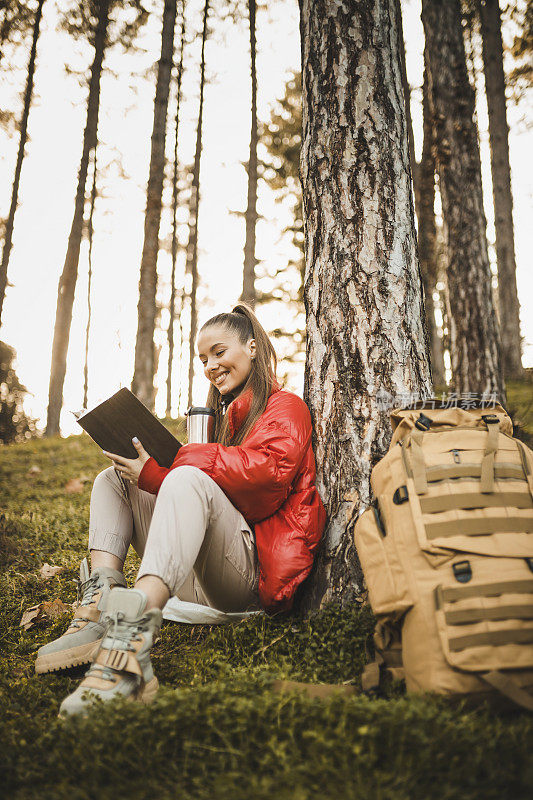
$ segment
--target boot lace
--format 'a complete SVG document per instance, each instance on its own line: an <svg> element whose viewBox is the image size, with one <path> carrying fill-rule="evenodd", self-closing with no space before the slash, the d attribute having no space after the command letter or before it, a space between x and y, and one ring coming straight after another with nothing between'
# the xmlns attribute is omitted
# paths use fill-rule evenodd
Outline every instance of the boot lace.
<svg viewBox="0 0 533 800"><path fill-rule="evenodd" d="M99 589L103 588L103 585L100 581L98 575L94 575L84 582L78 579L77 584L77 591L78 607L87 606L92 604L94 595L96 594ZM78 628L83 624L85 624L85 620L74 618L71 623L71 627Z"/></svg>
<svg viewBox="0 0 533 800"><path fill-rule="evenodd" d="M111 640L110 646L106 646L105 649L112 650L134 651L136 649L132 645L132 641L139 641L141 638L140 633L148 630L147 625L149 618L145 616L133 621L126 621L123 613L119 611L107 617L106 624L106 628L98 652L102 649L104 642ZM107 681L114 681L119 671L107 666L93 663L87 672L86 677L92 675Z"/></svg>

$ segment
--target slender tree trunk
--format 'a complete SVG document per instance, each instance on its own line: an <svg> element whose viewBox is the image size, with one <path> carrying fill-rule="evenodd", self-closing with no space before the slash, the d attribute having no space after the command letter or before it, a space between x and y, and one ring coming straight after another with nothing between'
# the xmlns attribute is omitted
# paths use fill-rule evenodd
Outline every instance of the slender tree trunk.
<svg viewBox="0 0 533 800"><path fill-rule="evenodd" d="M20 137L9 213L6 221L4 243L0 268L0 326L1 321L3 305L7 283L7 277L9 261L12 245L15 213L17 208L19 187L22 167L27 139L27 128L33 92L34 77L37 47L39 36L44 0L39 0L35 15L32 43L27 73L27 78L23 106L23 111L20 126ZM7 18L7 7L5 14Z"/></svg>
<svg viewBox="0 0 533 800"><path fill-rule="evenodd" d="M256 62L256 0L248 0L250 41L251 63L251 124L250 147L248 166L248 186L247 207L245 215L246 225L246 234L244 250L243 289L241 299L254 307L256 299L255 282L255 273L256 259L255 255L257 212L257 157L258 135L257 112L257 85Z"/></svg>
<svg viewBox="0 0 533 800"><path fill-rule="evenodd" d="M423 0L422 11L428 58L427 62L431 109L434 122L436 159L447 239L449 293L451 316L451 352L453 389L458 392L494 393L505 404L505 394L500 358L499 333L492 295L491 277L486 238L486 222L483 208L480 159L476 127L474 121L474 98L467 74L459 0Z"/></svg>
<svg viewBox="0 0 533 800"><path fill-rule="evenodd" d="M174 144L172 190L172 232L171 255L172 260L171 281L171 292L169 306L169 322L167 331L168 347L168 359L166 389L166 415L171 416L172 400L172 379L174 348L174 325L176 313L175 305L176 301L176 287L175 282L178 244L177 227L178 187L178 154L179 120L182 85L184 51L185 41L185 11L184 0L181 1L182 21L180 37L180 52L177 76L176 101L176 112L174 126Z"/></svg>
<svg viewBox="0 0 533 800"><path fill-rule="evenodd" d="M445 383L445 374L441 339L439 339L435 319L435 308L433 298L436 281L435 225L434 208L435 191L434 182L434 160L432 156L431 123L426 124L427 103L424 107L424 148L421 163L416 162L411 111L411 94L407 77L404 40L400 0L396 0L397 4L397 14L400 24L401 59L402 81L405 99L409 152L414 192L415 207L418 225L418 244L420 267L424 292L425 313L430 343L432 377L435 384L441 386ZM427 170L432 170L430 175Z"/></svg>
<svg viewBox="0 0 533 800"><path fill-rule="evenodd" d="M328 527L303 604L310 609L333 597L349 602L361 587L361 574L353 543L353 525L360 510L370 502L370 471L384 454L390 440L389 410L399 394L413 393L416 398L432 392L420 273L418 267L401 65L401 45L396 0L344 0L343 4L320 0L301 0L301 24L303 91L303 134L301 164L305 220L307 343L305 397L310 409L316 438L317 484L328 513Z"/></svg>
<svg viewBox="0 0 533 800"><path fill-rule="evenodd" d="M200 78L200 90L199 107L193 175L191 194L189 230L189 239L187 249L187 271L191 273L192 278L191 293L191 310L189 348L188 393L188 405L192 405L192 394L194 371L194 350L197 328L197 306L198 266L197 261L198 239L199 198L200 190L200 170L202 147L202 131L205 77L205 45L207 37L207 27L209 8L209 0L205 0L204 6L202 36Z"/></svg>
<svg viewBox="0 0 533 800"><path fill-rule="evenodd" d="M433 297L438 278L437 251L437 237L434 207L435 203L435 163L433 149L433 127L428 94L427 70L424 68L423 97L423 148L420 162L417 166L415 186L415 200L418 222L418 248L421 272L424 284L424 292L428 329L431 346L431 355L432 375L435 386L445 386L445 371L442 340L438 335L435 317L435 305Z"/></svg>
<svg viewBox="0 0 533 800"><path fill-rule="evenodd" d="M521 356L520 311L517 291L514 240L513 211L509 157L508 129L506 113L505 81L503 63L500 10L498 0L478 0L481 24L485 81L488 110L494 209L498 274L498 291L502 362L505 376L509 378L520 378L523 374Z"/></svg>
<svg viewBox="0 0 533 800"><path fill-rule="evenodd" d="M47 421L45 435L49 436L59 433L59 425L65 375L73 305L78 272L79 256L82 236L85 199L85 191L90 151L96 146L98 124L101 74L106 44L106 38L109 19L110 0L101 0L94 38L95 53L90 76L86 126L84 133L82 154L78 176L78 182L75 200L75 207L63 270L59 283L52 353Z"/></svg>
<svg viewBox="0 0 533 800"><path fill-rule="evenodd" d="M156 312L157 265L159 246L159 235L165 162L165 147L168 100L174 48L174 31L177 8L176 0L165 0L164 6L161 45L161 55L158 66L158 72L154 106L154 113L144 233L139 289L138 314L138 326L135 351L135 365L131 389L148 408L153 409L154 403L154 386L155 364L154 337Z"/></svg>
<svg viewBox="0 0 533 800"><path fill-rule="evenodd" d="M83 401L82 408L88 408L88 369L90 332L92 312L91 301L92 277L93 232L94 232L93 224L94 212L97 190L97 148L93 148L93 170L91 196L90 209L88 223L88 275L87 298L87 319L85 345L84 378Z"/></svg>

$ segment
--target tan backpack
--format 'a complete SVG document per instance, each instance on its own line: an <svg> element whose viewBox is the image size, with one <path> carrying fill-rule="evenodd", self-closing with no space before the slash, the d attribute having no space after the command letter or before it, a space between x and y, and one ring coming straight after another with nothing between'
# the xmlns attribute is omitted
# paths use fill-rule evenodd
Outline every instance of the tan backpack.
<svg viewBox="0 0 533 800"><path fill-rule="evenodd" d="M393 435L388 453L374 468L370 477L375 503L358 518L355 528L355 542L368 589L370 602L378 621L375 639L377 660L365 670L363 689L377 682L378 663L384 661L395 677L405 677L407 690L493 698L502 694L533 712L533 451L512 436L512 422L500 404L492 408L435 408L435 400L391 412Z"/></svg>

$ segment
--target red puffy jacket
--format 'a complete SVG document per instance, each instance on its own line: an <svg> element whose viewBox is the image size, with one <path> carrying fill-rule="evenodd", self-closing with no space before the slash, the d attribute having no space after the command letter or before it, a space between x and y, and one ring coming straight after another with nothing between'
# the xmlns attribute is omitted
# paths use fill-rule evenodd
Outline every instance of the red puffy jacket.
<svg viewBox="0 0 533 800"><path fill-rule="evenodd" d="M311 444L312 430L310 414L306 404L296 395L275 387L262 414L243 443L237 446L226 446L215 443L183 445L170 468L187 465L198 467L213 479L250 524L254 525L260 570L259 593L261 603L270 613L291 608L295 591L310 572L314 556L325 526L325 510L315 486L315 462ZM150 458L144 466L138 481L139 488L155 494L169 471ZM251 393L246 393L237 397L228 407L228 422L231 434L240 427L250 407Z"/></svg>

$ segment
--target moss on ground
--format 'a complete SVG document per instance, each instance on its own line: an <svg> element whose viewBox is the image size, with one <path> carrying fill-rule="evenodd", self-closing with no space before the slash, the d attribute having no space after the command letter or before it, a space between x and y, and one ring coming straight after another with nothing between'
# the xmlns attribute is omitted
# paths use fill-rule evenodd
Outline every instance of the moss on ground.
<svg viewBox="0 0 533 800"><path fill-rule="evenodd" d="M60 699L76 686L84 670L36 677L33 668L35 649L64 631L69 615L38 623L27 632L18 626L23 610L44 600L75 601L78 564L85 553L90 489L95 475L109 463L87 436L29 442L2 449L0 463L1 508L0 521L0 642L0 795L18 800L85 800L89 798L181 798L193 800L305 799L310 797L397 800L502 800L528 798L533 780L533 719L519 712L502 716L488 709L469 710L433 696L405 697L399 684L392 685L383 697L368 698L359 694L320 700L297 694L280 695L272 690L273 679L358 684L374 622L368 608L329 606L308 622L294 617L272 619L262 616L230 626L191 626L165 622L152 659L162 687L154 704L148 707L120 702L98 707L85 719L57 720ZM526 432L533 433L533 421L528 411L531 395L520 386L509 391L509 404L521 409ZM65 567L57 577L43 580L38 572L44 562ZM79 493L68 493L64 487L76 477L84 487ZM130 555L125 573L133 579L138 560Z"/></svg>

